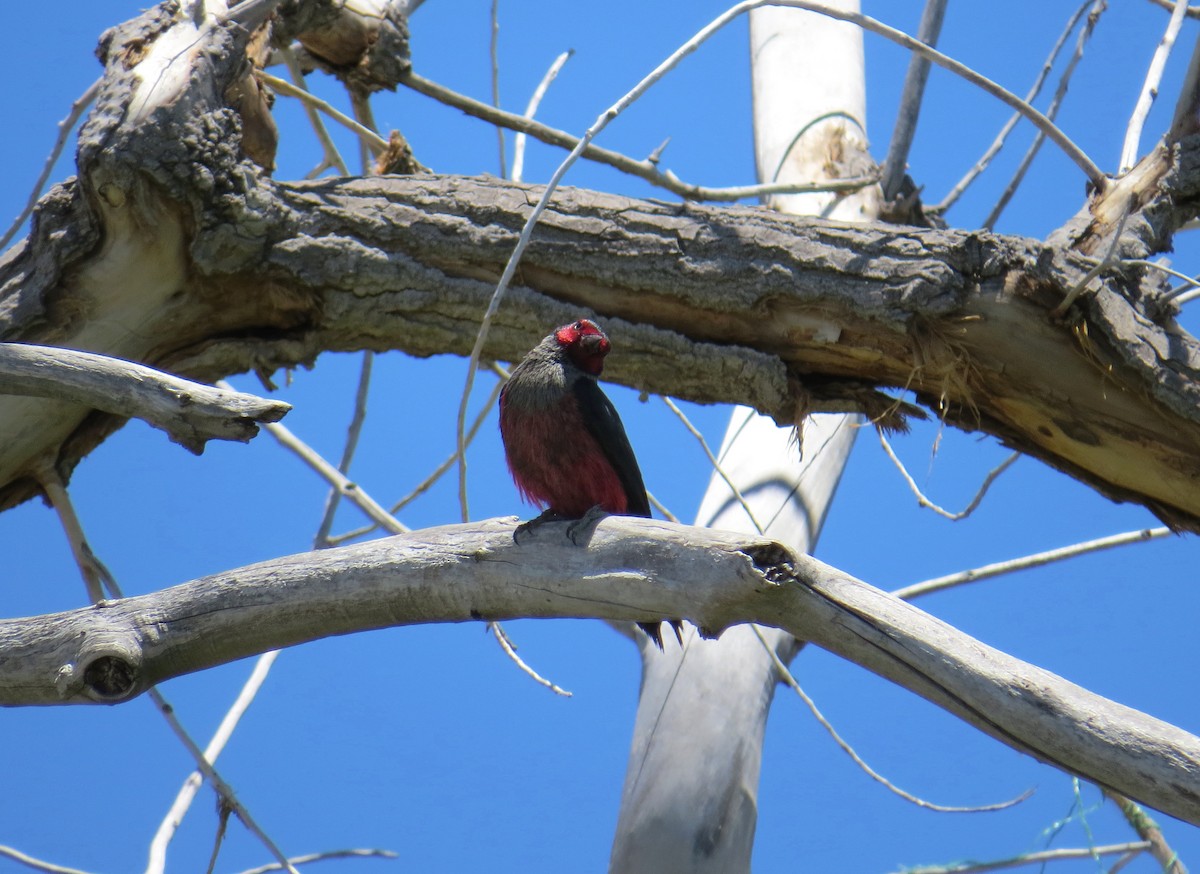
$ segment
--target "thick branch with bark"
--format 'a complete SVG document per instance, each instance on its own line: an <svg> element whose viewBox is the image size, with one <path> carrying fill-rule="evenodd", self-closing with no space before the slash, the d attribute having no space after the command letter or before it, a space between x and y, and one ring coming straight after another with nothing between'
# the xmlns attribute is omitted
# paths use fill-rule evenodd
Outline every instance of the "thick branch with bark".
<svg viewBox="0 0 1200 874"><path fill-rule="evenodd" d="M326 636L406 624L493 620L517 617L594 617L634 621L684 616L711 636L736 623L752 621L779 628L837 653L921 695L1013 748L1188 821L1200 824L1200 738L992 649L904 602L771 540L626 517L608 517L597 524L581 548L566 537L566 523L545 524L520 544L513 543L513 519L435 528L360 545L284 557L149 594L55 615L0 621L0 705L127 701L155 682L257 653Z"/></svg>
<svg viewBox="0 0 1200 874"><path fill-rule="evenodd" d="M608 375L620 382L697 401L743 402L788 423L809 411L858 409L887 418L889 402L876 389L899 386L959 427L984 430L1119 499L1142 502L1173 526L1200 531L1200 347L1158 305L1157 277L1135 270L1109 271L1062 324L1048 314L1092 266L1086 259L1034 241L975 232L902 229L880 225L850 226L747 209L671 205L567 189L557 196L521 266L520 280L497 317L486 356L516 359L545 328L584 310L600 313L621 350ZM322 350L401 349L418 356L470 350L472 332L537 189L494 180L424 177L335 180L283 185L262 181L239 203L256 208L239 223L201 228L190 243L167 231L142 258L149 269L136 300L127 290L118 304L155 329L152 344L113 338L112 351L203 379L312 361ZM54 333L63 345L97 345L94 328L38 307L30 266L51 254L45 227L0 273L22 299L0 326L3 336L32 342ZM4 504L26 496L16 484L29 457L80 427L77 419L60 431L43 419L40 440L0 448ZM58 272L39 292L69 314L82 305L106 311L116 295ZM123 276L111 253L102 251L84 260L70 276Z"/></svg>
<svg viewBox="0 0 1200 874"><path fill-rule="evenodd" d="M1060 322L1048 315L1095 263L1060 246L983 233L840 224L775 215L761 210L666 204L566 189L553 200L492 329L486 356L513 361L552 325L586 310L600 314L621 350L609 372L613 380L698 401L743 402L788 424L814 410L862 410L886 424L899 425L906 407L879 391L901 387L955 426L984 430L1115 498L1142 503L1178 529L1200 530L1200 346L1176 325L1160 296L1162 278L1137 268L1104 271ZM277 184L238 148L242 131L257 124L241 97L249 32L240 26L194 22L163 7L106 34L101 48L107 71L95 110L80 135L79 178L44 197L30 238L0 260L0 339L87 349L203 379L311 362L322 350L398 349L417 355L464 353L537 189L494 180L444 177L347 179ZM0 508L37 493L29 471L48 454L65 473L114 427L114 419L49 403L0 397ZM1135 199L1131 230L1152 222L1151 249L1195 209L1196 144L1186 140L1161 153ZM1100 240L1112 224L1101 214L1082 234Z"/></svg>

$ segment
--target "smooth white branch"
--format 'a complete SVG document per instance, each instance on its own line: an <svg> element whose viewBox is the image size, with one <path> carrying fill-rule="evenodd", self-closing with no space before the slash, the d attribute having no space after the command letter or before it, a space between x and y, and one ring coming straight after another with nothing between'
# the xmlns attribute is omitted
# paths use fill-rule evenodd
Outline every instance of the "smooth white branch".
<svg viewBox="0 0 1200 874"><path fill-rule="evenodd" d="M278 422L292 408L288 403L193 382L144 365L103 355L64 348L13 343L0 343L0 394L40 397L78 404L129 418L138 418L166 432L173 441L200 455L207 440L218 439L246 442L258 433L257 423Z"/></svg>
<svg viewBox="0 0 1200 874"><path fill-rule="evenodd" d="M768 539L633 518L608 516L576 545L565 537L566 523L543 525L519 544L512 540L513 518L435 528L358 545L294 555L207 577L171 589L58 614L0 621L0 705L125 702L159 681L265 651L323 637L391 626L531 617L588 617L642 621L683 615L710 635L744 621L778 627L864 666L941 706L1009 746L1184 820L1200 825L1200 737L1088 691L1048 672L992 649L903 601Z"/></svg>

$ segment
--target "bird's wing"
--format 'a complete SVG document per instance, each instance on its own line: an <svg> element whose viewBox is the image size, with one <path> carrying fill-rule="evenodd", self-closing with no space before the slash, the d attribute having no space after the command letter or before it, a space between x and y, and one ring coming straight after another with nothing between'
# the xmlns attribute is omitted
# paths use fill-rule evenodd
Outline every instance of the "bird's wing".
<svg viewBox="0 0 1200 874"><path fill-rule="evenodd" d="M593 378L580 378L575 381L573 389L584 424L589 433L596 439L616 473L623 487L626 497L628 515L650 517L651 513L648 499L639 466L617 411Z"/></svg>

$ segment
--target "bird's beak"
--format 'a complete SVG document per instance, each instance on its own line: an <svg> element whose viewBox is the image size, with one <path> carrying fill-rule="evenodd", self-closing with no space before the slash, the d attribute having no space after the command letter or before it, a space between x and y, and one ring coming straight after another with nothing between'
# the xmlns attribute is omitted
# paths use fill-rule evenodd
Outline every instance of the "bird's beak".
<svg viewBox="0 0 1200 874"><path fill-rule="evenodd" d="M580 337L580 345L584 352L589 355L607 355L611 344L603 334L587 334Z"/></svg>

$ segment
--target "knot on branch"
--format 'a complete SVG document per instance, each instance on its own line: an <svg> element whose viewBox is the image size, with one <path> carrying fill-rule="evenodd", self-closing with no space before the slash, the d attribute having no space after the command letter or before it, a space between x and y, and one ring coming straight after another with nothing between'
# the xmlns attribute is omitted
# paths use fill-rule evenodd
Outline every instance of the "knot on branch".
<svg viewBox="0 0 1200 874"><path fill-rule="evenodd" d="M752 545L743 550L753 563L755 567L770 583L779 584L795 578L795 567L790 550L781 544L771 541L767 541Z"/></svg>
<svg viewBox="0 0 1200 874"><path fill-rule="evenodd" d="M293 37L301 43L314 66L319 66L341 79L355 92L366 95L381 90L394 90L402 77L411 71L411 59L405 2L388 2L381 12L362 12L342 3L334 3L329 0L309 0L309 2L291 2L282 6L273 37L276 43L286 45Z"/></svg>
<svg viewBox="0 0 1200 874"><path fill-rule="evenodd" d="M85 692L97 700L111 702L123 701L129 697L136 686L137 670L135 666L120 657L108 655L99 657L86 666L83 671L83 680Z"/></svg>

